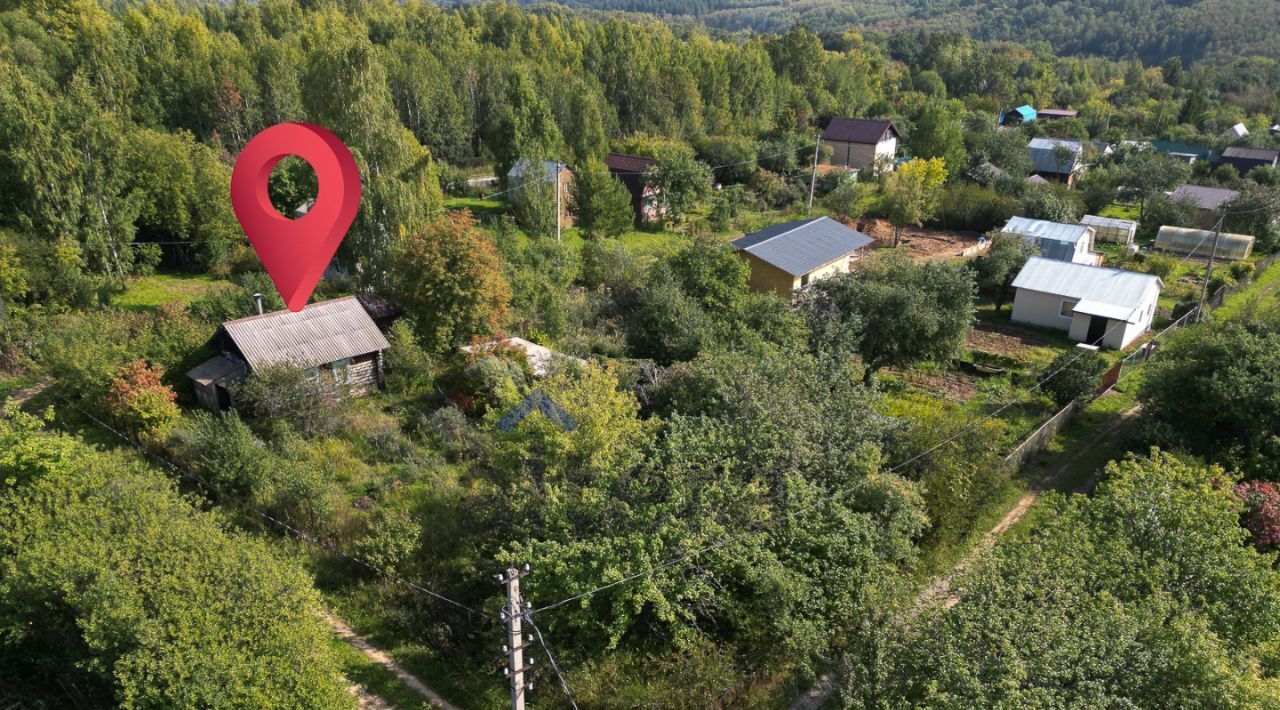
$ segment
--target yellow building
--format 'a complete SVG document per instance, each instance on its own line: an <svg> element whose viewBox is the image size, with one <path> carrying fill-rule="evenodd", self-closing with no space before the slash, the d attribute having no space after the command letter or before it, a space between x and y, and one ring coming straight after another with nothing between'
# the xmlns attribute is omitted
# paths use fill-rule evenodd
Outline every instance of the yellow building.
<svg viewBox="0 0 1280 710"><path fill-rule="evenodd" d="M750 265L750 288L759 293L774 293L789 298L793 292L818 280L849 272L864 248L874 242L872 238L828 217L819 217L774 225L737 239L733 244Z"/></svg>

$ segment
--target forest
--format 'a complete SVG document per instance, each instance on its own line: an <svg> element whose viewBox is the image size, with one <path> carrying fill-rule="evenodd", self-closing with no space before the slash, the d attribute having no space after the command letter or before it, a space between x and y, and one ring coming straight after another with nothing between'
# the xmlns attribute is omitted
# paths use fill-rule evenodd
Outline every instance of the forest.
<svg viewBox="0 0 1280 710"><path fill-rule="evenodd" d="M459 708L506 705L503 571L523 568L535 682L529 703L557 707L784 707L822 680L830 707L1264 707L1280 705L1280 443L1280 311L1280 170L1172 160L1140 144L1166 140L1218 153L1228 146L1280 148L1280 67L1245 44L1230 64L1161 46L1143 61L1087 56L1028 37L1023 45L935 31L729 34L659 19L498 2L443 7L427 2L227 2L46 0L0 4L0 394L0 678L0 707L368 707L372 695L407 708L427 701L333 632L347 624ZM365 185L360 210L312 304L357 294L395 305L399 318L385 327L384 385L360 396L332 371L270 366L231 386L232 409L206 412L186 374L218 353L212 340L226 322L285 307L238 225L227 194L235 156L262 129L286 121L317 122L350 146ZM1157 358L1080 351L1066 336L1010 322L1010 284L1034 251L995 233L1013 215L1074 223L1087 213L1141 218L1138 240L1148 248L1157 226L1196 226L1196 207L1166 194L1186 182L1235 190L1223 226L1254 238L1256 254L1229 266L1100 244L1107 263L1162 279ZM876 245L855 271L810 284L791 298L758 289L731 241L766 227L820 216L874 233ZM900 165L857 175L814 167L831 156L816 138L834 117L887 118L902 133ZM1027 181L1035 136L1112 143L1074 187ZM285 160L271 173L271 201L286 215L316 196L316 177L304 160ZM658 216L637 222L627 190L605 165L610 151L652 160L641 177ZM553 187L514 175L546 159L571 166L564 221ZM1047 448L1015 466L1008 454L1066 408L1076 414ZM1078 109L1077 117L998 128L997 116L1020 104ZM538 394L565 412L505 425L504 416ZM920 251L936 235L987 249L979 258ZM983 536L1028 494L1027 515L990 547ZM556 353L540 372L509 335ZM1099 376L1116 366L1125 378L1096 398Z"/></svg>
<svg viewBox="0 0 1280 710"><path fill-rule="evenodd" d="M798 2L723 0L565 0L570 7L648 14L684 22L696 22L725 32L782 33L799 26L833 37L849 30L890 33L913 31L961 32L978 39L1023 43L1044 43L1061 55L1096 55L1119 59L1135 57L1154 64L1176 57L1188 62L1206 59L1226 64L1250 54L1274 64L1280 44L1280 5L1273 0L1122 1L1076 0L1049 3L1044 0L1010 0L969 3L920 0L878 0L858 3L835 0L802 0Z"/></svg>

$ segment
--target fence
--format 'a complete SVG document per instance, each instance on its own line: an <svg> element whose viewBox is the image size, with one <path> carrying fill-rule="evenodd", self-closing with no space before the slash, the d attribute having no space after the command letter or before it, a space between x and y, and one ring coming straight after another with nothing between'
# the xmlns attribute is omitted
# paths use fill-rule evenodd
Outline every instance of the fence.
<svg viewBox="0 0 1280 710"><path fill-rule="evenodd" d="M1004 464L1007 470L1015 471L1020 468L1027 458L1043 449L1066 425L1075 413L1078 407L1077 402L1072 402L1048 419L1009 454L1005 457Z"/></svg>
<svg viewBox="0 0 1280 710"><path fill-rule="evenodd" d="M1247 287L1249 282L1224 285L1206 299L1206 305L1212 308L1220 307L1228 296L1232 295ZM1280 253L1276 253L1255 262L1255 275L1259 275L1280 260Z"/></svg>

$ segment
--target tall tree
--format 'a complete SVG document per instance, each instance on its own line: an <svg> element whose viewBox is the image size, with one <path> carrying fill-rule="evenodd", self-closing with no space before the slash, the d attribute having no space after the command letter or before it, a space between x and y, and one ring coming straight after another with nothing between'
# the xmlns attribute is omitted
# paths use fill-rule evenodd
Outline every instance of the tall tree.
<svg viewBox="0 0 1280 710"><path fill-rule="evenodd" d="M491 235L477 226L468 212L450 212L438 218L429 226L403 240L393 257L390 295L405 307L415 326L420 341L431 353L464 343L473 336L490 335L498 330L511 296L510 288L503 274L502 264Z"/></svg>
<svg viewBox="0 0 1280 710"><path fill-rule="evenodd" d="M945 162L940 158L918 158L905 163L885 178L883 190L883 210L894 226L894 248L899 245L902 231L907 225L921 226L937 210L947 175Z"/></svg>

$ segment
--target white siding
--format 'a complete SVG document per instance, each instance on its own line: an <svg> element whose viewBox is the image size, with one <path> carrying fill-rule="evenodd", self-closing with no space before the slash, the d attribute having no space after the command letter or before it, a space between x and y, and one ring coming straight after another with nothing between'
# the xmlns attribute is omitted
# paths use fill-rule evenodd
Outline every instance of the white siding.
<svg viewBox="0 0 1280 710"><path fill-rule="evenodd" d="M1072 340L1085 343L1091 320L1096 317L1078 313L1067 316L1060 315L1063 301L1076 301L1060 296L1023 288L1016 291L1011 319L1018 322L1065 331ZM1129 323L1119 327L1115 321L1108 321L1101 345L1113 349L1123 349L1149 329L1154 316L1159 290L1153 287L1147 290L1143 295L1140 314L1135 323Z"/></svg>

